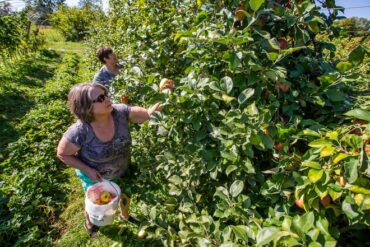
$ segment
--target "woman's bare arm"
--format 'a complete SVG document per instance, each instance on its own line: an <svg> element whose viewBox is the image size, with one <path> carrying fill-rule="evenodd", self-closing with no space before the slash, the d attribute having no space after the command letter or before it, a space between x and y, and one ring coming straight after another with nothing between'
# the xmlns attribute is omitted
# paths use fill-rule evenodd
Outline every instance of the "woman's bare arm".
<svg viewBox="0 0 370 247"><path fill-rule="evenodd" d="M76 168L82 171L87 175L88 175L91 180L96 181L100 181L103 179L102 178L98 171L88 166L75 156L75 155L80 148L79 148L70 142L65 138L63 137L60 141L58 145L57 152L57 157L64 163L74 168Z"/></svg>
<svg viewBox="0 0 370 247"><path fill-rule="evenodd" d="M144 107L135 106L131 107L129 118L130 122L135 123L142 123L150 119L150 117L153 113L154 112L160 109L160 103L157 103L151 107L147 109L143 108Z"/></svg>

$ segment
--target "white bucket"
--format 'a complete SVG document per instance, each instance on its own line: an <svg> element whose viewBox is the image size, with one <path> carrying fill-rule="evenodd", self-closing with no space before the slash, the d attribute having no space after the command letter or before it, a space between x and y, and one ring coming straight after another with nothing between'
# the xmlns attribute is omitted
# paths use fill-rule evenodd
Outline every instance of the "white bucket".
<svg viewBox="0 0 370 247"><path fill-rule="evenodd" d="M103 180L103 182L100 182L88 188L85 198L85 209L89 216L91 223L98 226L103 226L111 224L113 222L115 213L118 208L121 195L121 191L119 187L116 183L107 180ZM107 204L101 205L92 203L94 200L100 197L100 192L106 191L115 196L113 200Z"/></svg>

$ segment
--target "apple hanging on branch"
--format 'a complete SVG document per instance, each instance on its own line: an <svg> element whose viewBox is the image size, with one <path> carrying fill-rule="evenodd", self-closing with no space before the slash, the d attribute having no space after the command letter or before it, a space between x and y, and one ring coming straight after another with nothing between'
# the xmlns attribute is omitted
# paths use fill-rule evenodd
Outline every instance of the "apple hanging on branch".
<svg viewBox="0 0 370 247"><path fill-rule="evenodd" d="M281 50L285 49L288 45L288 41L284 38L280 38L278 39L279 43L279 46Z"/></svg>
<svg viewBox="0 0 370 247"><path fill-rule="evenodd" d="M160 92L164 92L164 93L168 92L172 92L174 87L174 81L170 79L164 78L160 81L159 88Z"/></svg>
<svg viewBox="0 0 370 247"><path fill-rule="evenodd" d="M278 88L285 93L287 93L289 90L289 85L279 82L277 84L276 82L276 87Z"/></svg>
<svg viewBox="0 0 370 247"><path fill-rule="evenodd" d="M304 195L302 195L298 200L296 197L295 202L296 206L297 206L302 209L304 209Z"/></svg>
<svg viewBox="0 0 370 247"><path fill-rule="evenodd" d="M124 104L128 104L129 100L129 99L127 95L123 95L122 97L121 95L120 102Z"/></svg>

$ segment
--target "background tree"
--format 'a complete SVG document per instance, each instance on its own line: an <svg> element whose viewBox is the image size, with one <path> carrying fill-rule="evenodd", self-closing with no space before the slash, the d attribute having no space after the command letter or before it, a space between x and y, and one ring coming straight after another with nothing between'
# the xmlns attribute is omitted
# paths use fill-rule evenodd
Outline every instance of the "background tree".
<svg viewBox="0 0 370 247"><path fill-rule="evenodd" d="M103 12L101 8L97 5L93 6L89 4L81 8L73 7L63 6L57 11L53 13L48 17L52 25L63 34L66 40L71 41L80 41L84 39L88 35L90 30L98 20L100 20L105 17Z"/></svg>
<svg viewBox="0 0 370 247"><path fill-rule="evenodd" d="M368 35L370 31L370 21L365 18L361 18L351 17L353 18L349 18L337 21L335 24L340 27L341 27L342 31L342 35L346 37L360 37L366 35Z"/></svg>
<svg viewBox="0 0 370 247"><path fill-rule="evenodd" d="M25 1L27 5L32 7L32 11L31 12L30 10L29 17L31 21L37 24L48 24L48 15L52 13L57 10L58 10L58 6L60 6L66 1L64 0L25 0Z"/></svg>
<svg viewBox="0 0 370 247"><path fill-rule="evenodd" d="M11 12L11 6L9 2L6 2L0 1L0 16L2 16L9 15Z"/></svg>
<svg viewBox="0 0 370 247"><path fill-rule="evenodd" d="M86 7L86 6L101 8L102 6L102 0L79 0L78 5L80 7Z"/></svg>

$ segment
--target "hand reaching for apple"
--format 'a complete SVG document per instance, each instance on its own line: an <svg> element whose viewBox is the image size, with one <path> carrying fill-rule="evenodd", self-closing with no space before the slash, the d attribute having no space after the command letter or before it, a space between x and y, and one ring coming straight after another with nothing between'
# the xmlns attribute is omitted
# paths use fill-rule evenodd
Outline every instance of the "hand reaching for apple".
<svg viewBox="0 0 370 247"><path fill-rule="evenodd" d="M93 181L95 182L99 182L102 181L102 177L100 173L96 170L92 168L91 168L86 171L86 175Z"/></svg>

